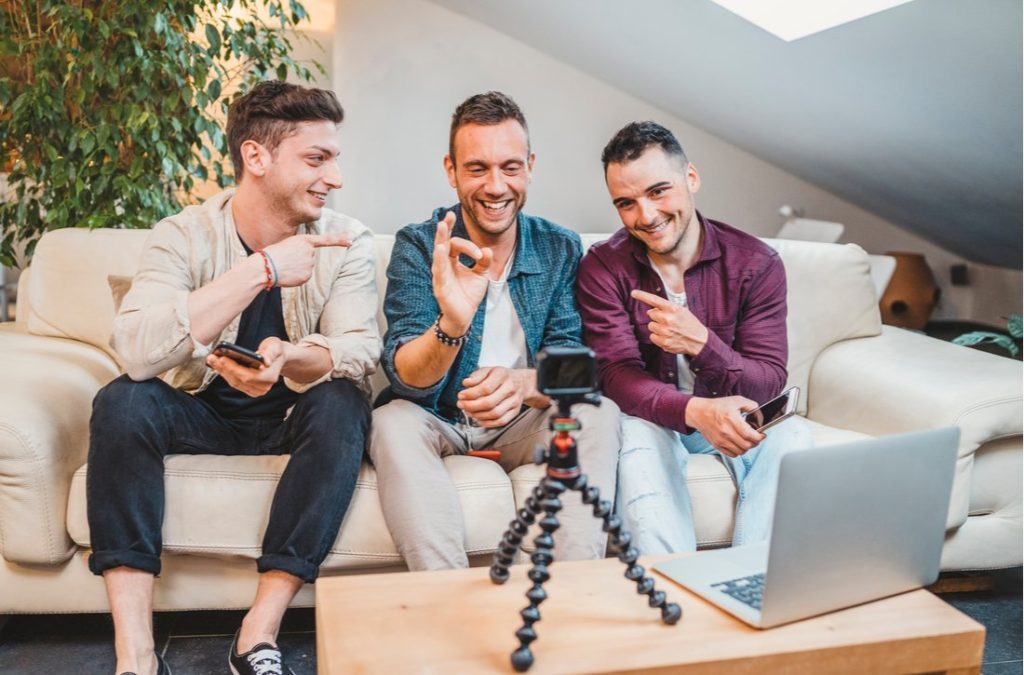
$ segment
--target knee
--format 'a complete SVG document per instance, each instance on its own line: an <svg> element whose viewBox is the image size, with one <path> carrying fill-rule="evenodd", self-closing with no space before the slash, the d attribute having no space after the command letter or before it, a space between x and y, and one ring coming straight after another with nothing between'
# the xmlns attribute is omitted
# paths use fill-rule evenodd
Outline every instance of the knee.
<svg viewBox="0 0 1024 675"><path fill-rule="evenodd" d="M376 467L390 459L402 458L409 459L421 454L435 454L434 449L435 443L428 443L429 439L424 437L426 429L422 416L422 409L417 404L401 399L397 399L373 410L368 454Z"/></svg>
<svg viewBox="0 0 1024 675"><path fill-rule="evenodd" d="M320 383L303 393L298 400L292 414L314 428L318 427L331 432L357 432L365 437L370 423L370 409L368 400L361 390L352 382L346 379L338 379Z"/></svg>
<svg viewBox="0 0 1024 675"><path fill-rule="evenodd" d="M166 401L168 392L174 391L160 379L150 379L136 382L125 375L121 375L102 388L94 398L91 423L94 428L125 430L136 424L143 423L150 419L155 411L160 409Z"/></svg>
<svg viewBox="0 0 1024 675"><path fill-rule="evenodd" d="M674 432L647 420L627 415L621 415L622 447L620 454L620 462L634 456L641 458L645 457L658 458L678 445L674 442ZM673 456L678 455L677 461L685 463L688 456L686 452L678 453L672 452Z"/></svg>
<svg viewBox="0 0 1024 675"><path fill-rule="evenodd" d="M768 430L765 444L769 446L773 454L780 455L796 450L812 447L814 443L810 426L803 418L794 416L781 423L773 429Z"/></svg>
<svg viewBox="0 0 1024 675"><path fill-rule="evenodd" d="M620 420L621 415L620 410L616 403L610 399L602 397L601 401L599 406L577 405L573 411L580 423L582 429L601 439L614 439L616 448L621 445L622 433L622 428Z"/></svg>

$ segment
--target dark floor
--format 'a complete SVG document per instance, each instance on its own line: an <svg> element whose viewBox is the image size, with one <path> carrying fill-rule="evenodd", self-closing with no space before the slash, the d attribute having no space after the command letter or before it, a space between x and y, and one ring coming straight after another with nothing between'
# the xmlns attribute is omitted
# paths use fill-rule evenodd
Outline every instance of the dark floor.
<svg viewBox="0 0 1024 675"><path fill-rule="evenodd" d="M109 675L114 672L115 661L112 642L112 625L109 615L83 614L79 615L15 615L0 631L0 672L4 675L51 675L67 673ZM166 612L156 614L154 622L157 649L161 651L175 675L199 675L227 673L227 654L244 612L238 611L207 611L203 612ZM314 610L310 609L294 609L287 612L278 641L287 663L297 675L312 675L316 674Z"/></svg>
<svg viewBox="0 0 1024 675"><path fill-rule="evenodd" d="M14 675L73 673L108 675L113 672L112 626L108 615L14 615L0 630L0 673ZM995 589L986 592L945 594L940 597L986 626L987 631L982 672L986 675L1022 675L1022 585L1021 568L997 574ZM158 649L162 650L175 675L200 675L225 673L228 649L243 613L229 611L159 613L154 623ZM286 660L297 675L314 675L316 669L314 612L310 609L289 610L282 628L280 644Z"/></svg>

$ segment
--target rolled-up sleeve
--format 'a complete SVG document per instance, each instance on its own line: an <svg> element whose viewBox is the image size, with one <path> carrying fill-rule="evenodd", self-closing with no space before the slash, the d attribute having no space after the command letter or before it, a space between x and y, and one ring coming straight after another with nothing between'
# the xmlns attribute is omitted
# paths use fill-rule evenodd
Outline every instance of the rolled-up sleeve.
<svg viewBox="0 0 1024 675"><path fill-rule="evenodd" d="M376 283L376 265L373 234L365 229L349 246L345 260L340 266L333 281L319 321L318 332L304 336L296 344L300 346L318 346L328 350L333 368L317 380L305 384L285 377L286 386L300 393L326 380L347 379L359 384L376 371L381 352L381 340L376 317L378 302L378 291Z"/></svg>
<svg viewBox="0 0 1024 675"><path fill-rule="evenodd" d="M395 364L396 353L401 346L423 334L438 316L439 307L433 294L431 273L432 259L432 247L426 240L427 234L432 238L434 229L424 230L405 228L397 233L387 271L388 287L384 303L384 312L389 326L384 338L382 366L394 393L398 396L429 407L435 407L449 375L429 387L419 388L408 385L399 377Z"/></svg>
<svg viewBox="0 0 1024 675"><path fill-rule="evenodd" d="M176 225L165 220L155 226L144 247L139 266L114 322L111 344L130 378L137 381L153 378L192 359L205 357L211 346L195 342L192 337L188 308L188 296L195 288L187 257L188 245L186 234Z"/></svg>

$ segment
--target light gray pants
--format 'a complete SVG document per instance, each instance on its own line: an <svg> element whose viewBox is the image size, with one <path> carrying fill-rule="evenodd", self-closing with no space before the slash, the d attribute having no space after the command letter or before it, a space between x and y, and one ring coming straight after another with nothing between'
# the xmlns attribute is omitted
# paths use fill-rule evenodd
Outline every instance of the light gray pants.
<svg viewBox="0 0 1024 675"><path fill-rule="evenodd" d="M769 540L771 530L781 458L789 451L813 447L813 438L805 419L793 416L767 431L765 440L741 456L733 458L718 452L699 432L683 435L640 418L622 415L623 443L618 469L617 511L638 550L645 555L696 550L697 544L686 476L688 459L691 454L713 454L720 458L737 486L737 501L733 545L750 544Z"/></svg>
<svg viewBox="0 0 1024 675"><path fill-rule="evenodd" d="M548 444L551 433L547 422L558 408L528 409L502 428L490 429L452 425L412 402L397 399L373 411L369 456L375 467L383 515L398 549L411 571L468 567L464 521L456 488L441 458L478 449L500 450L500 465L507 472L532 461L534 448ZM599 487L603 499L614 499L616 467L621 441L618 406L604 398L600 406L577 405L572 408L583 428L575 434L581 466L590 484ZM605 555L607 536L601 529L601 521L592 515L592 507L584 506L578 492L562 496L563 509L558 515L561 526L554 534L557 560L597 559Z"/></svg>

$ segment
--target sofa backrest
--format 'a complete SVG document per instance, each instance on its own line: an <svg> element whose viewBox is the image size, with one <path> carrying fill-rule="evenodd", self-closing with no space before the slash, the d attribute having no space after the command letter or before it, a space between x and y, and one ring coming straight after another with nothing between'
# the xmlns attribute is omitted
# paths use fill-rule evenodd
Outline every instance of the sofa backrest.
<svg viewBox="0 0 1024 675"><path fill-rule="evenodd" d="M107 276L133 276L148 230L65 229L47 233L39 242L31 266L31 284L27 285L27 298L19 298L18 316L26 317L29 333L75 339L96 346L114 356L108 341L115 313ZM778 250L786 268L788 284L789 383L806 389L812 363L823 349L844 339L881 334L881 323L866 252L856 246L781 240L765 240ZM393 235L376 235L378 290L383 301L387 283L386 270L394 240ZM583 234L584 247L606 238L608 234ZM375 392L385 384L380 373L374 379ZM377 315L383 333L385 323L381 305Z"/></svg>
<svg viewBox="0 0 1024 675"><path fill-rule="evenodd" d="M814 361L823 350L834 344L847 339L881 335L881 322L878 300L872 280L868 254L858 246L788 240L764 239L778 251L786 269L787 283L787 333L789 340L788 385L801 387L800 412L806 414L809 397L809 378Z"/></svg>
<svg viewBox="0 0 1024 675"><path fill-rule="evenodd" d="M48 232L39 240L30 266L32 281L28 286L27 302L25 306L19 295L17 312L26 318L28 330L33 334L74 339L93 345L115 357L109 341L114 315L113 297L107 279L108 275L133 276L150 230L81 229L67 228Z"/></svg>

